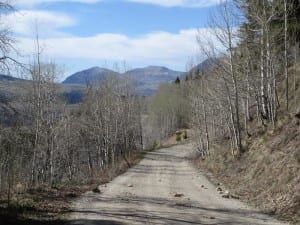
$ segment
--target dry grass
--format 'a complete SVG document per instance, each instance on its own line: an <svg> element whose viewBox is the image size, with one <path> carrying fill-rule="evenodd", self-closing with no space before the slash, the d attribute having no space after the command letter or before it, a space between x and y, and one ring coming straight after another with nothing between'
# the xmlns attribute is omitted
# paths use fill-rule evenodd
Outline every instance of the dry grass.
<svg viewBox="0 0 300 225"><path fill-rule="evenodd" d="M212 173L235 193L240 196L244 200L260 208L266 212L277 215L280 219L289 221L295 224L300 223L300 125L300 121L295 118L291 118L287 117L280 121L280 125L276 130L271 129L266 131L263 135L253 137L246 142L249 143L248 150L238 159L233 159L230 153L229 146L217 144L213 146L213 152L210 158L205 160L199 160L198 165L202 168Z"/></svg>

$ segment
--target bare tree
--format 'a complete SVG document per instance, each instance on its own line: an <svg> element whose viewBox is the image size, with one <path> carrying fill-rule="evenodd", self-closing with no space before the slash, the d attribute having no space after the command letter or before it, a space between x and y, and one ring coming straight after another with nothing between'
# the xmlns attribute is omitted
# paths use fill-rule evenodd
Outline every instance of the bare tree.
<svg viewBox="0 0 300 225"><path fill-rule="evenodd" d="M6 27L2 25L3 23L2 21L3 19L1 15L14 10L12 6L9 1L0 1L0 23L2 27L0 27L0 69L2 70L9 71L11 68L12 64L15 64L23 66L20 62L18 62L15 58L10 55L13 53L17 53L16 49L15 49L14 45L16 41L13 37L12 33L9 27Z"/></svg>
<svg viewBox="0 0 300 225"><path fill-rule="evenodd" d="M240 106L241 96L239 92L240 86L237 71L237 63L235 55L235 46L234 46L237 41L237 37L235 29L237 25L237 20L235 16L233 11L233 7L232 3L225 1L220 4L218 14L212 14L210 22L210 29L212 32L213 38L214 36L223 48L216 49L214 45L209 45L211 50L205 50L204 46L200 46L205 53L211 58L219 57L223 59L221 60L214 61L219 68L218 72L223 80L225 89L227 95L230 114L232 128L234 135L235 144L238 155L242 150L242 137L241 133L240 110ZM198 36L198 41L200 45L203 45L200 32ZM230 81L228 78L229 75ZM230 91L233 90L233 93ZM225 51L221 49L225 49Z"/></svg>

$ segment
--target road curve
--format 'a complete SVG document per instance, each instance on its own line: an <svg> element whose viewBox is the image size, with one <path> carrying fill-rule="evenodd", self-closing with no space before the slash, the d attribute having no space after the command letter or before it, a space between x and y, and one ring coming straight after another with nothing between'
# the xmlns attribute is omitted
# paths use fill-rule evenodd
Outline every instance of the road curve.
<svg viewBox="0 0 300 225"><path fill-rule="evenodd" d="M69 216L69 224L76 225L84 224L87 225L121 225L126 224L130 225L141 224L166 224L175 225L179 224L216 225L282 225L287 223L280 222L271 217L267 216L237 200L224 198L219 194L214 185L209 182L207 178L198 171L186 160L186 156L192 154L192 144L175 146L170 148L166 148L150 153L137 165L124 174L116 178L108 184L100 186L101 194L88 192L73 202L72 208L72 212Z"/></svg>

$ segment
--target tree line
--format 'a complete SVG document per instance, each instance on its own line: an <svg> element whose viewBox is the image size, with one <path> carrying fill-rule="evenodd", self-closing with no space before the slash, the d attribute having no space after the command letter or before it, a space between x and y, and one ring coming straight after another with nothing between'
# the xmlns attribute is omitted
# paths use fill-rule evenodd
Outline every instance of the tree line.
<svg viewBox="0 0 300 225"><path fill-rule="evenodd" d="M88 86L82 104L74 108L64 103L58 92L58 87L53 79L58 73L56 64L41 64L32 67L32 82L27 94L22 99L24 115L10 127L2 127L0 134L0 194L10 196L16 185L21 186L25 189L42 186L53 187L64 184L85 183L116 167L121 160L126 162L130 168L131 153L142 149L143 145L140 108L140 100L134 90L132 82L128 79L122 79L112 76L98 85Z"/></svg>

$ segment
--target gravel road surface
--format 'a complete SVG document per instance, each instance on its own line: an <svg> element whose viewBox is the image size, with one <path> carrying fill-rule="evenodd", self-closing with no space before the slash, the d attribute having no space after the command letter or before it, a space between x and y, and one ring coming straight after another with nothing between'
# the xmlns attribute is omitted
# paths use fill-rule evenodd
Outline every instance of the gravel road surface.
<svg viewBox="0 0 300 225"><path fill-rule="evenodd" d="M130 169L124 174L116 178L106 185L99 186L101 193L88 192L74 201L72 208L72 212L69 217L71 224L102 225L169 224L175 225L180 224L219 225L281 225L285 224L259 212L236 199L223 197L212 183L188 162L187 157L193 153L193 148L191 144L186 144L158 150L150 153L136 166Z"/></svg>

